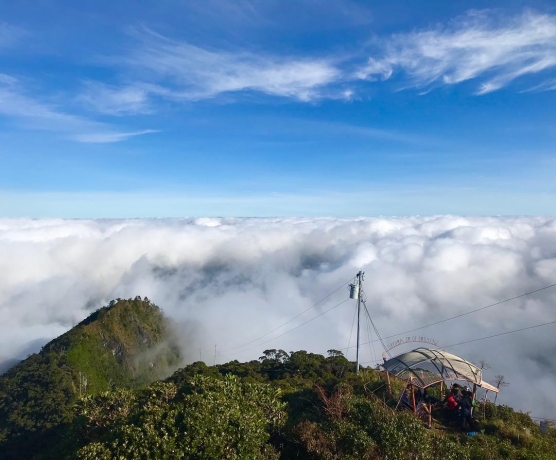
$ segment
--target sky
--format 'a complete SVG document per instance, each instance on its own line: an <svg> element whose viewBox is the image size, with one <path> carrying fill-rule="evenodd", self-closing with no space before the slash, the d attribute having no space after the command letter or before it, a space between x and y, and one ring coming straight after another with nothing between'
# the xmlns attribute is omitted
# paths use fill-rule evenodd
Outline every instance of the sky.
<svg viewBox="0 0 556 460"><path fill-rule="evenodd" d="M391 1L387 2L251 0L133 1L109 2L23 0L1 3L0 21L0 217L125 218L136 217L239 216L480 215L548 215L554 212L556 189L553 174L556 164L556 8L552 1Z"/></svg>
<svg viewBox="0 0 556 460"><path fill-rule="evenodd" d="M548 419L556 419L556 395L553 390L556 377L556 324L460 345L455 344L555 321L556 286L470 314L465 313L556 283L556 217L479 217L439 216L433 217L300 218L80 219L0 219L0 371L70 329L98 308L117 298L149 297L175 324L185 364L201 359L212 365L217 344L217 363L257 359L266 349L305 350L326 355L328 349L342 349L351 361L355 360L355 300L349 300L348 284L361 269L365 272L363 287L374 324L388 344L412 335L427 337L448 351L476 363L488 362L483 378L492 384L496 375L503 375L510 386L503 390L497 401ZM361 321L361 362L374 367L384 351L378 342L366 343L378 337ZM394 355L428 344L412 343L392 349ZM410 333L404 332L462 314L457 318Z"/></svg>

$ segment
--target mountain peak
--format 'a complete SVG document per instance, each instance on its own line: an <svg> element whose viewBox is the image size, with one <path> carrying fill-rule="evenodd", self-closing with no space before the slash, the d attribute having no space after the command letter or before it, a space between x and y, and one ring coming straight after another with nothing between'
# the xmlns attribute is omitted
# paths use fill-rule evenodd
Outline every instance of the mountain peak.
<svg viewBox="0 0 556 460"><path fill-rule="evenodd" d="M146 298L137 297L133 299L118 299L99 309L67 332L45 345L40 352L32 355L0 376L0 450L3 443L55 426L68 420L71 406L78 397L118 388L138 388L170 374L179 364L179 355L162 310Z"/></svg>

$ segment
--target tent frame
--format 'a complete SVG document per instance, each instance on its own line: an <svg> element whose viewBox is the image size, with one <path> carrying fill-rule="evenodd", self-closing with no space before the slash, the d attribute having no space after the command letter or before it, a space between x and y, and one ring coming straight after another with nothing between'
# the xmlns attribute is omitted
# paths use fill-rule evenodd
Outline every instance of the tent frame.
<svg viewBox="0 0 556 460"><path fill-rule="evenodd" d="M499 392L498 388L482 380L482 370L475 365L455 355L450 354L440 350L436 350L425 348L418 348L409 352L398 355L384 362L382 366L385 370L390 394L392 393L390 382L390 374L407 382L411 393L411 404L414 413L417 413L415 394L415 387L425 389L436 384L440 383L441 389L441 395L444 381L465 381L473 385L473 399L476 398L477 387L481 387L487 391ZM429 362L436 371L437 379L424 381L423 376L418 375L414 368L425 362ZM432 421L432 403L427 404L425 402L421 407L423 411L428 417L428 426L431 427ZM402 357L411 353L416 353L422 355L422 359L416 361L409 364L403 361ZM469 368L469 372L464 372L460 365ZM403 396L403 393L399 396L397 408L400 403ZM394 369L400 369L393 373L389 371ZM436 374L429 371L432 375ZM456 360L459 365L456 365Z"/></svg>
<svg viewBox="0 0 556 460"><path fill-rule="evenodd" d="M492 391L498 393L499 389L488 383L482 380L482 370L473 364L457 356L438 350L423 348L418 348L409 352L398 355L384 362L382 366L387 373L387 376L392 375L407 381L413 385L423 389L438 383L446 381L466 381L475 386L484 388L488 391ZM415 372L414 368L425 362L432 364L436 370L437 379L425 381L422 376ZM405 363L402 357L410 353L416 353L422 355L422 359L410 364ZM469 374L465 375L455 364L456 360L460 366L463 365L469 367ZM399 363L401 369L396 372L390 372L395 367L395 363ZM409 374L409 378L401 375L405 373ZM469 377L470 373L474 378Z"/></svg>

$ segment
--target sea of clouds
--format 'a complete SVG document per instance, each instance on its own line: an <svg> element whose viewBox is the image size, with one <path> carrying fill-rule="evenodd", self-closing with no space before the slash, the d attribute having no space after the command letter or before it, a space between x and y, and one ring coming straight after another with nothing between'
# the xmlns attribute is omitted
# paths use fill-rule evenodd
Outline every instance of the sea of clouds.
<svg viewBox="0 0 556 460"><path fill-rule="evenodd" d="M556 320L556 287L409 334L399 333L556 283L556 219L552 217L475 217L439 216L391 218L275 218L271 219L221 218L134 220L0 220L0 365L27 356L114 298L148 297L176 322L187 363L201 358L212 365L217 344L217 362L256 359L266 349L305 350L325 354L329 348L342 349L354 344L353 322L355 306L353 299L288 334L280 335L343 301L349 296L347 286L282 328L257 341L252 341L292 318L353 278L359 270L365 270L364 288L373 320L382 336L393 336L387 342L410 335L424 336L444 346L549 321ZM538 415L556 419L556 325L552 325L448 349L477 363L484 359L491 367L484 372L486 381L501 373L510 383L498 400ZM370 364L381 359L382 350L378 342L362 347L362 360ZM376 339L362 322L362 342ZM397 346L392 353L405 351L420 344ZM355 348L349 348L349 358L354 360Z"/></svg>

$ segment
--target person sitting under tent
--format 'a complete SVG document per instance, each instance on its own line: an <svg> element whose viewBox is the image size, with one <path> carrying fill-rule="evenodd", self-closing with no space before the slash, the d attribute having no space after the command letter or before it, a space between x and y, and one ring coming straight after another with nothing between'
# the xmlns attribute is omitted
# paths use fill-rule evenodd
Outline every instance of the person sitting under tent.
<svg viewBox="0 0 556 460"><path fill-rule="evenodd" d="M440 403L441 401L437 398L429 394L427 388L425 388L419 390L420 395L419 399L431 405L436 405Z"/></svg>
<svg viewBox="0 0 556 460"><path fill-rule="evenodd" d="M476 424L472 414L475 403L473 396L473 392L468 388L470 387L465 387L462 392L462 396L460 401L461 413L461 425L462 429L465 428L466 423L472 429L476 428Z"/></svg>
<svg viewBox="0 0 556 460"><path fill-rule="evenodd" d="M445 399L445 406L448 411L454 411L458 410L459 406L459 391L457 388L453 387L452 388L448 394Z"/></svg>
<svg viewBox="0 0 556 460"><path fill-rule="evenodd" d="M422 347L390 358L383 363L382 367L386 373L388 385L391 393L391 377L396 377L408 383L409 392L400 395L398 406L412 408L415 413L421 408L423 413L425 409L418 406L422 399L431 411L437 400L432 397L427 397L427 390L435 385L440 385L440 394L445 383L452 382L452 388L447 396L443 401L446 415L451 417L454 421L460 421L459 415L461 411L462 403L469 409L465 414L467 423L474 424L472 416L476 388L480 388L497 393L501 390L482 379L482 369L462 358L439 349L430 349ZM464 381L473 385L474 389L471 395L466 393L464 402L464 395L460 395L460 386L454 381Z"/></svg>
<svg viewBox="0 0 556 460"><path fill-rule="evenodd" d="M411 392L409 388L409 384L406 389L404 389L400 399L401 409L408 409L413 410L413 406L411 398Z"/></svg>
<svg viewBox="0 0 556 460"><path fill-rule="evenodd" d="M445 399L445 406L450 419L454 420L458 417L460 409L460 403L458 402L459 390L453 386L449 393Z"/></svg>
<svg viewBox="0 0 556 460"><path fill-rule="evenodd" d="M418 402L416 409L416 415L424 421L426 422L426 428L432 428L432 404L427 402L425 397Z"/></svg>

